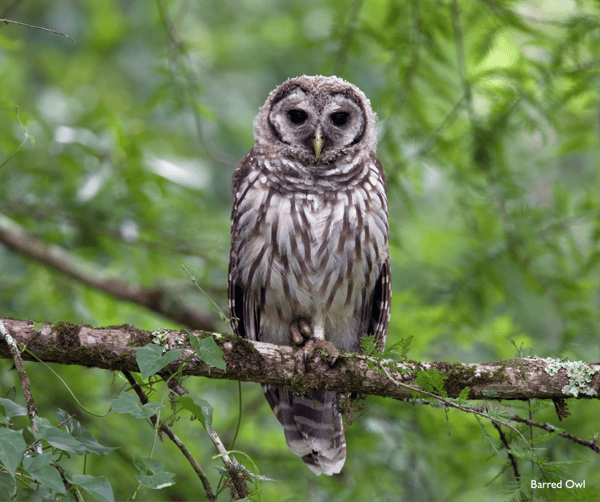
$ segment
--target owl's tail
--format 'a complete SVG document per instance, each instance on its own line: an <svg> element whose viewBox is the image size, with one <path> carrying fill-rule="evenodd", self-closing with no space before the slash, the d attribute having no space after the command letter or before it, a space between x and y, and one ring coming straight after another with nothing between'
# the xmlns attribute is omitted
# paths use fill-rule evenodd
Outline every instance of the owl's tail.
<svg viewBox="0 0 600 502"><path fill-rule="evenodd" d="M308 467L318 475L323 474L330 475L339 473L344 465L346 454L346 446L342 421L342 415L339 409L339 394L332 391L316 391L301 395L288 391L284 386L268 385L263 385L263 389L268 402L283 426L287 444L293 453L301 457Z"/></svg>

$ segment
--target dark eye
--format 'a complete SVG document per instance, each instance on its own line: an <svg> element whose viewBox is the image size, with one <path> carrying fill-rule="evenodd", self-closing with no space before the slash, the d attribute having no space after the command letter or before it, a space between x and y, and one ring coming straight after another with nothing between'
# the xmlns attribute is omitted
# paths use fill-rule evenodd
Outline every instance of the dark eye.
<svg viewBox="0 0 600 502"><path fill-rule="evenodd" d="M291 122L295 124L301 124L305 122L308 117L308 115L305 111L297 109L293 109L288 111L288 116Z"/></svg>
<svg viewBox="0 0 600 502"><path fill-rule="evenodd" d="M339 111L331 114L330 117L331 121L337 126L342 126L346 124L349 118L349 113L344 111Z"/></svg>

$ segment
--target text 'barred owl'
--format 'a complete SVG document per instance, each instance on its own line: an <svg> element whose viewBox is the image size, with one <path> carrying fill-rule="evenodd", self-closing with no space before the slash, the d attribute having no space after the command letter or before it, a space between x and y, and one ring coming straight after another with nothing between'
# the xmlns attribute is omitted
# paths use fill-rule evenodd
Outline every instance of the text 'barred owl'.
<svg viewBox="0 0 600 502"><path fill-rule="evenodd" d="M304 76L288 80L271 92L255 120L255 144L233 173L232 239L228 283L232 324L236 333L249 339L282 345L295 345L304 337L330 341L341 351L359 351L361 336L372 333L383 348L389 322L391 289L388 244L388 208L383 167L375 155L376 141L375 115L366 96L355 86L337 77ZM266 398L284 428L287 445L317 474L339 473L345 461L346 449L338 392L317 391L297 395L283 386L263 385Z"/></svg>

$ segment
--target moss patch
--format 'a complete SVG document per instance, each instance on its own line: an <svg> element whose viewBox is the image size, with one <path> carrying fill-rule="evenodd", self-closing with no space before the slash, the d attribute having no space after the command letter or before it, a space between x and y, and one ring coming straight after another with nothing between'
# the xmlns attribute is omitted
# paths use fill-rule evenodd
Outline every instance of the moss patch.
<svg viewBox="0 0 600 502"><path fill-rule="evenodd" d="M81 342L79 338L80 326L72 323L64 322L58 322L52 326L52 330L56 332L58 345L61 349L73 349L81 346Z"/></svg>

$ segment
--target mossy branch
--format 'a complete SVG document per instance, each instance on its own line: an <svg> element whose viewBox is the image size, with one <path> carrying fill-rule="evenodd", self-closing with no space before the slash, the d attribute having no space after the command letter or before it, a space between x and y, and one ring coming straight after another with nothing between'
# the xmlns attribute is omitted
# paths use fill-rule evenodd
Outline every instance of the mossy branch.
<svg viewBox="0 0 600 502"><path fill-rule="evenodd" d="M160 330L161 335L170 348L185 348L179 360L171 363L170 370L177 371L181 360L188 359L182 370L182 374L214 378L286 385L293 390L325 389L362 395L374 395L402 399L414 397L414 392L396 382L416 388L415 377L419 372L434 369L445 376L443 389L449 398L457 398L465 387L469 388L468 399L501 400L587 398L596 397L600 386L600 363L579 363L527 358L474 364L439 362L396 362L389 360L375 361L363 355L339 353L335 364L331 364L332 353L317 349L307 358L302 349L248 341L232 335L212 334L221 349L227 366L225 371L206 365L196 357L188 342L187 332ZM99 328L62 322L54 324L10 319L0 319L16 343L28 350L22 350L23 360L35 360L32 353L43 361L123 371L139 371L135 359L136 348L155 341L153 333L137 329L127 325ZM0 342L0 358L12 358L8 345ZM211 333L195 332L202 337ZM386 374L393 374L393 379Z"/></svg>

